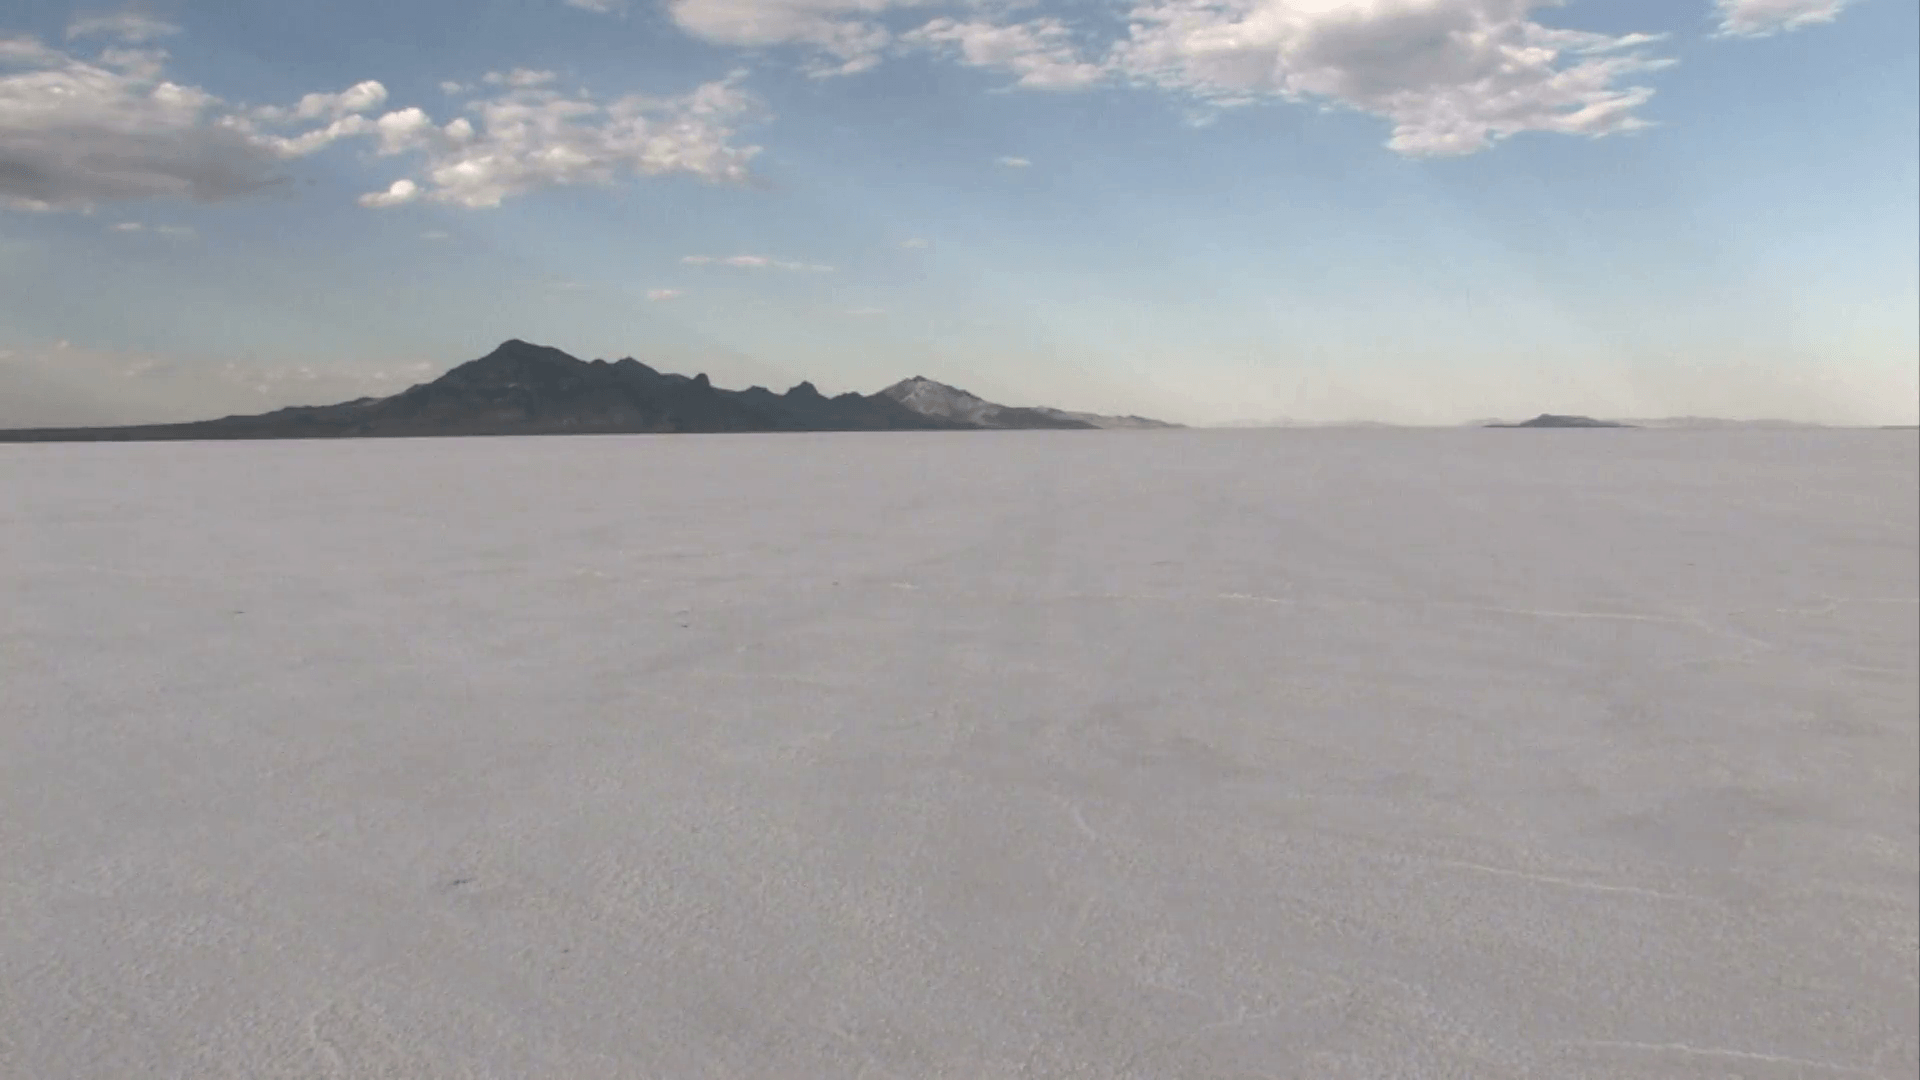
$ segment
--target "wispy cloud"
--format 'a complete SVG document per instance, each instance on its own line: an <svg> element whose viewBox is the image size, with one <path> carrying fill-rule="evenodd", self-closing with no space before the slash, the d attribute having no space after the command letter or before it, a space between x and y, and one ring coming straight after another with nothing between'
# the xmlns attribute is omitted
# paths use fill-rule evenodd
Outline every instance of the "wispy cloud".
<svg viewBox="0 0 1920 1080"><path fill-rule="evenodd" d="M1004 26L985 21L961 21L941 16L901 36L903 44L945 51L967 66L1004 71L1018 76L1017 85L1032 89L1074 89L1088 87L1109 77L1109 73L1102 65L1082 58L1070 29L1060 19L1049 17Z"/></svg>
<svg viewBox="0 0 1920 1080"><path fill-rule="evenodd" d="M122 221L109 226L111 231L123 233L145 233L174 238L192 238L198 233L190 226L166 224L152 226L136 221Z"/></svg>
<svg viewBox="0 0 1920 1080"><path fill-rule="evenodd" d="M1758 37L1834 21L1854 0L1716 0L1716 9L1720 17L1719 31L1723 36Z"/></svg>
<svg viewBox="0 0 1920 1080"><path fill-rule="evenodd" d="M516 89L528 89L543 86L556 81L558 75L553 71L522 68L515 68L507 72L488 72L482 80L489 85L510 87Z"/></svg>
<svg viewBox="0 0 1920 1080"><path fill-rule="evenodd" d="M181 32L178 26L147 15L130 12L75 17L66 28L66 37L70 40L89 37L105 37L128 43L141 43Z"/></svg>
<svg viewBox="0 0 1920 1080"><path fill-rule="evenodd" d="M683 263L691 265L717 265L753 269L769 269L804 272L830 272L834 268L829 265L783 260L761 255L747 254L721 257L706 255L689 255L682 258Z"/></svg>
<svg viewBox="0 0 1920 1080"><path fill-rule="evenodd" d="M566 6L598 14L610 15L623 13L627 7L626 0L564 0Z"/></svg>
<svg viewBox="0 0 1920 1080"><path fill-rule="evenodd" d="M678 298L683 295L683 291L675 288L655 288L647 291L646 299L651 302L661 302Z"/></svg>
<svg viewBox="0 0 1920 1080"><path fill-rule="evenodd" d="M997 163L1003 166L1011 168L1029 168L1033 163L1028 159L1022 157L1012 156L1004 156L997 159Z"/></svg>

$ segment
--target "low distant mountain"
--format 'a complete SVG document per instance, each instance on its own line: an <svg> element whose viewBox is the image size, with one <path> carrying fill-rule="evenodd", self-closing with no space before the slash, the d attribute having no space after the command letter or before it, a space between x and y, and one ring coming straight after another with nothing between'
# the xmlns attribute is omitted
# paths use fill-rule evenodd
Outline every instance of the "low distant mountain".
<svg viewBox="0 0 1920 1080"><path fill-rule="evenodd" d="M1822 424L1769 418L1746 420L1691 416L1635 419L1621 421L1629 426L1656 429L1683 429L1716 430L1749 429L1776 430L1819 428L1827 426Z"/></svg>
<svg viewBox="0 0 1920 1080"><path fill-rule="evenodd" d="M1075 421L1097 429L1118 430L1177 429L1184 425L1133 415L1112 415L1070 411L1046 407L1033 407L1031 411L1055 419Z"/></svg>
<svg viewBox="0 0 1920 1080"><path fill-rule="evenodd" d="M963 423L971 426L998 429L1125 429L1170 428L1180 426L1136 416L1112 416L1042 407L1027 408L1006 406L984 400L967 391L920 376L914 376L886 388L879 393L924 416Z"/></svg>
<svg viewBox="0 0 1920 1080"><path fill-rule="evenodd" d="M1570 415L1542 414L1532 419L1517 423L1494 422L1483 425L1492 428L1627 428L1635 425L1614 421L1599 420L1584 416Z"/></svg>
<svg viewBox="0 0 1920 1080"><path fill-rule="evenodd" d="M779 394L758 386L739 391L715 388L706 376L663 373L635 359L582 361L554 348L511 339L481 358L460 365L438 378L387 397L366 397L331 405L290 407L270 412L187 423L115 427L0 430L0 442L188 440L618 433L939 430L1027 427L1088 429L1103 425L1068 415L998 406L929 380L909 380L877 395L846 393L828 398L807 381ZM895 393L913 383L947 392Z"/></svg>

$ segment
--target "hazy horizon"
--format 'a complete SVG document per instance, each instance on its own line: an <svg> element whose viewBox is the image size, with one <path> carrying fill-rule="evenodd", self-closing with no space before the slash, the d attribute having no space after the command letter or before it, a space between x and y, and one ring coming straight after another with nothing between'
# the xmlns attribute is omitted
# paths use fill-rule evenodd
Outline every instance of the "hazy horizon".
<svg viewBox="0 0 1920 1080"><path fill-rule="evenodd" d="M26 364L14 370L15 382L1 384L0 403L0 429L94 427L181 423L266 412L289 406L330 405L366 396L383 397L436 379L458 364L431 371L426 361L369 370L306 365L291 370L268 373L231 366L208 371L160 365L148 358L118 369L108 359L64 344L51 350L56 361L38 365L39 382ZM1857 421L1840 418L1814 419L1778 414L1720 415L1685 413L1634 415L1563 407L1520 410L1503 414L1484 411L1453 419L1393 419L1362 415L1229 417L1204 421L1157 413L1149 417L1201 429L1370 426L1417 427L1456 427L1496 421L1517 421L1548 413L1630 422L1693 420L1756 423L1775 421L1834 427L1905 426L1903 421ZM886 386L836 387L803 376L786 382L785 373L761 370L762 382L730 381L701 366L681 370L670 366L676 357L635 357L664 372L690 375L705 372L719 389L741 389L758 384L781 392L802 381L812 381L829 395L850 390L873 395ZM1043 406L1091 412L1079 400L1057 401L995 400L996 405ZM197 376L198 392L185 401L170 393ZM969 391L975 389L917 371L899 378L924 377ZM21 355L0 350L0 377L6 374L5 364ZM47 375L54 370L70 377L65 385ZM615 360L621 356L577 357L582 360Z"/></svg>
<svg viewBox="0 0 1920 1080"><path fill-rule="evenodd" d="M35 0L0 16L0 422L10 427L162 422L391 393L516 337L744 385L871 391L917 372L997 401L1211 424L1249 416L1434 425L1552 412L1621 417L1688 415L1870 425L1920 422L1920 9L1898 0L1641 0L1560 4L1531 0L1141 0L1122 5L984 0L427 0L397 8L360 0L300 9L260 0L114 8Z"/></svg>

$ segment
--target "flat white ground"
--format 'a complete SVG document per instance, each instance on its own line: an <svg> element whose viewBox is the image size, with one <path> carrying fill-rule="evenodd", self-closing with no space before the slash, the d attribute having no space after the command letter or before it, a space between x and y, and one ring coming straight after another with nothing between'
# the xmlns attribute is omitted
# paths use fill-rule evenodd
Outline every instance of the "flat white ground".
<svg viewBox="0 0 1920 1080"><path fill-rule="evenodd" d="M11 1078L811 1078L1915 1077L1919 846L1917 441L1911 432L1466 431L1462 430L632 437L0 447L0 1076Z"/></svg>

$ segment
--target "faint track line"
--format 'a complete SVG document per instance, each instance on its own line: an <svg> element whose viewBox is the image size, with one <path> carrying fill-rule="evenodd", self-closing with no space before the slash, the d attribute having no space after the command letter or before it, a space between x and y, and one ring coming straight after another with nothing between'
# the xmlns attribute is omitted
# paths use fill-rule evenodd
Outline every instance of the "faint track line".
<svg viewBox="0 0 1920 1080"><path fill-rule="evenodd" d="M1868 1069L1831 1062L1725 1048L1703 1047L1677 1043L1660 1044L1624 1041L1606 1041L1592 1040L1565 1045L1576 1047L1672 1055L1774 1065L1804 1070L1809 1069L1840 1075L1881 1078L1884 1074Z"/></svg>
<svg viewBox="0 0 1920 1080"><path fill-rule="evenodd" d="M1580 890L1611 894L1634 895L1654 899L1713 905L1712 899L1685 893L1677 893L1629 885L1616 885L1554 875L1549 875L1458 860L1426 856L1411 856L1418 861L1434 865Z"/></svg>

